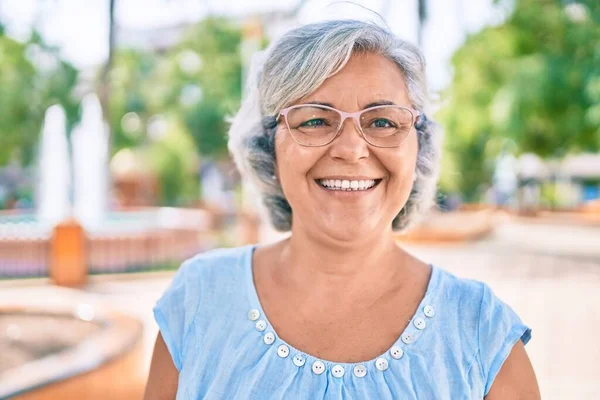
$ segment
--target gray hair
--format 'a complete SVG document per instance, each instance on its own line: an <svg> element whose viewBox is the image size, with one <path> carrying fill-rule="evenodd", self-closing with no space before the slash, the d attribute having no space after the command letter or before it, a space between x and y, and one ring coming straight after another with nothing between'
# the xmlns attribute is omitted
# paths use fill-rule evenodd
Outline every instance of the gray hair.
<svg viewBox="0 0 600 400"><path fill-rule="evenodd" d="M292 222L292 209L284 195L280 184L276 178L275 134L280 110L314 91L328 78L342 69L354 53L376 53L384 56L397 64L403 74L412 106L422 114L415 127L418 135L418 151L414 184L406 204L392 222L393 231L405 231L417 221L433 205L439 172L439 163L441 148L441 133L436 124L425 116L430 109L425 74L425 60L417 47L397 37L388 30L372 23L353 20L335 20L306 25L288 32L266 51L266 59L264 63L255 57L248 79L247 95L232 122L229 132L228 147L241 174L257 191L274 228L279 231L290 231Z"/></svg>

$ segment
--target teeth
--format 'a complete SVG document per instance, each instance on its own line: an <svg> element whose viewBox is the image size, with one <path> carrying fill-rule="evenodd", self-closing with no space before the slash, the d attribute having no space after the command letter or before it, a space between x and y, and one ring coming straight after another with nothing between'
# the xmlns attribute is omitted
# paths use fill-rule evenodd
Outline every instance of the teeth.
<svg viewBox="0 0 600 400"><path fill-rule="evenodd" d="M375 185L376 181L374 180L336 180L329 180L316 180L320 185L325 187L331 190L341 190L348 191L365 190L369 189Z"/></svg>

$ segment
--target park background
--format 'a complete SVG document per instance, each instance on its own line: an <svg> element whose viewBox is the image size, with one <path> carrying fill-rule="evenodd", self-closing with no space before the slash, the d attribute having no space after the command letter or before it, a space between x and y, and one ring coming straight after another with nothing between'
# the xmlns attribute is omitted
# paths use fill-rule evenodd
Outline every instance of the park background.
<svg viewBox="0 0 600 400"><path fill-rule="evenodd" d="M0 0L0 398L141 398L157 328L150 311L183 259L215 247L276 240L282 236L269 228L253 196L236 171L226 147L227 122L240 105L252 56L291 28L335 15L386 24L395 34L418 45L425 54L435 119L444 127L444 154L435 210L418 227L397 239L411 252L462 277L484 280L533 328L533 338L527 347L545 399L592 399L600 388L600 348L594 334L600 326L600 3L596 0L399 0L395 1L239 0Z"/></svg>

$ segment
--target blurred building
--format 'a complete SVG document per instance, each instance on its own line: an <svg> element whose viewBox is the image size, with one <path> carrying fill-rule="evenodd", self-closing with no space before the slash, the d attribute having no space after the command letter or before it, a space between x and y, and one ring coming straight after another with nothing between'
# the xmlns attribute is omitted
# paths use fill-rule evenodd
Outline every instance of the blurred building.
<svg viewBox="0 0 600 400"><path fill-rule="evenodd" d="M583 203L599 199L600 197L600 154L584 154L580 155L567 157L561 164L559 171L561 177L571 182L577 189L578 202Z"/></svg>
<svg viewBox="0 0 600 400"><path fill-rule="evenodd" d="M21 167L18 162L13 162L3 167L0 167L0 209L29 208L33 207L33 193L26 195L27 190L34 186L36 172L34 167Z"/></svg>
<svg viewBox="0 0 600 400"><path fill-rule="evenodd" d="M146 166L147 164L141 155L130 149L122 149L113 157L110 163L110 169L112 180L112 191L111 206L116 209L131 207L150 206L156 204L159 193L159 188L158 177L150 170Z"/></svg>
<svg viewBox="0 0 600 400"><path fill-rule="evenodd" d="M541 189L550 187L554 194L552 199L554 207L565 209L576 209L589 202L600 199L600 154L588 153L568 156L561 160L544 160L538 156L528 153L520 156L518 160L518 178L521 200L528 200L524 203L540 203Z"/></svg>

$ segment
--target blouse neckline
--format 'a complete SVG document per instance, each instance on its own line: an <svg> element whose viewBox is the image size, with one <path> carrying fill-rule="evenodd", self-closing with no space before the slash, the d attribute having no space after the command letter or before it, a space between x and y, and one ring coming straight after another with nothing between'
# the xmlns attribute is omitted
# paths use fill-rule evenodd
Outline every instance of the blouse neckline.
<svg viewBox="0 0 600 400"><path fill-rule="evenodd" d="M243 264L245 275L249 305L248 312L259 311L258 321L264 321L266 325L261 331L263 337L270 332L274 337L274 341L269 345L274 347L275 352L280 345L288 346L290 358L298 354L304 356L307 364L311 365L319 361L324 364L326 369L339 365L349 370L362 365L369 369L374 368L377 361L385 358L389 363L402 361L403 354L399 357L390 355L392 351L398 347L402 349L402 354L410 352L414 344L435 320L435 305L433 301L435 290L438 284L440 272L436 265L430 264L431 273L425 294L421 300L415 313L404 330L391 347L384 353L372 359L358 362L348 363L332 361L319 358L298 349L281 339L269 321L260 302L254 281L253 264L253 254L258 244L247 245L240 260ZM246 319L249 324L254 325L257 321ZM265 346L266 341L261 340L256 344Z"/></svg>

